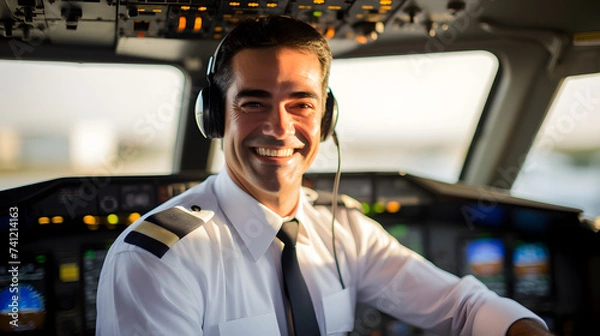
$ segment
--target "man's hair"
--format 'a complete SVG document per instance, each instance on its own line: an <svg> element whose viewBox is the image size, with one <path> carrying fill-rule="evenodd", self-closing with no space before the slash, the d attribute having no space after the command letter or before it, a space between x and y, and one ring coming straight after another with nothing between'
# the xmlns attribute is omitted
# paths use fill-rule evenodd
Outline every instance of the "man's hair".
<svg viewBox="0 0 600 336"><path fill-rule="evenodd" d="M276 47L282 47L305 51L315 54L318 58L321 66L323 97L327 97L328 81L332 56L329 44L323 36L311 26L299 20L285 16L269 16L249 19L242 22L231 31L222 42L217 52L216 59L216 64L213 81L217 86L223 96L223 98L233 79L232 60L236 53L245 49L252 49Z"/></svg>

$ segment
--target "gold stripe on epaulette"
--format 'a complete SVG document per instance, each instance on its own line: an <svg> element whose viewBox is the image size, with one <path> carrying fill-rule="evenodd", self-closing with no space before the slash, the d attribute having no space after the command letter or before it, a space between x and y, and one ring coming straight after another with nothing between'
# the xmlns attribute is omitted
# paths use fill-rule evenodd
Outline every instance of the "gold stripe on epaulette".
<svg viewBox="0 0 600 336"><path fill-rule="evenodd" d="M159 241L166 245L170 248L180 239L177 235L172 232L167 230L164 228L152 223L147 221L143 221L136 227L132 230L140 233Z"/></svg>

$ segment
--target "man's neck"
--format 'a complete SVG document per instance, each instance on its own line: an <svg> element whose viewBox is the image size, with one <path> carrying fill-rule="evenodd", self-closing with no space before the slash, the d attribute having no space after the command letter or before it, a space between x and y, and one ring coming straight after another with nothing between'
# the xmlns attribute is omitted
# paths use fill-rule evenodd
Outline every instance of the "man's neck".
<svg viewBox="0 0 600 336"><path fill-rule="evenodd" d="M282 183L276 187L267 188L267 187L254 185L247 180L236 177L228 168L228 174L234 183L249 195L268 208L282 217L286 217L294 213L298 205L301 187L301 181L285 181L288 183Z"/></svg>
<svg viewBox="0 0 600 336"><path fill-rule="evenodd" d="M296 188L295 190L286 193L270 194L260 195L260 199L254 195L252 196L268 208L282 217L286 217L292 215L296 211L299 201L299 194L300 188Z"/></svg>

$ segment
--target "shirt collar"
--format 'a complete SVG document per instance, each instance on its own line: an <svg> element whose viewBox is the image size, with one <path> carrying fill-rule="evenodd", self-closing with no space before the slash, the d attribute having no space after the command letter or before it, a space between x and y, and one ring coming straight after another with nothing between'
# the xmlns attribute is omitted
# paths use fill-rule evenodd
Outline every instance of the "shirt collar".
<svg viewBox="0 0 600 336"><path fill-rule="evenodd" d="M220 206L226 217L238 233L249 251L255 262L259 260L273 241L283 222L283 218L259 202L240 188L231 178L228 173L225 167L218 175L215 182L215 192ZM295 217L302 223L302 218L306 218L301 201ZM301 225L299 233L298 243L305 243L309 240L301 237L306 237L306 232Z"/></svg>

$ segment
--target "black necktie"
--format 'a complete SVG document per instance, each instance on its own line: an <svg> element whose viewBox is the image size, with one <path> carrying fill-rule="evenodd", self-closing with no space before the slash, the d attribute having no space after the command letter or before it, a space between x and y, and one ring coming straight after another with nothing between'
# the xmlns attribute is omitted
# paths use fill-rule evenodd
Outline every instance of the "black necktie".
<svg viewBox="0 0 600 336"><path fill-rule="evenodd" d="M282 254L282 267L284 282L284 289L290 303L292 314L294 336L307 336L320 335L318 325L308 289L301 273L295 247L299 225L296 219L288 222L283 223L282 227L277 236L284 244L284 248Z"/></svg>

